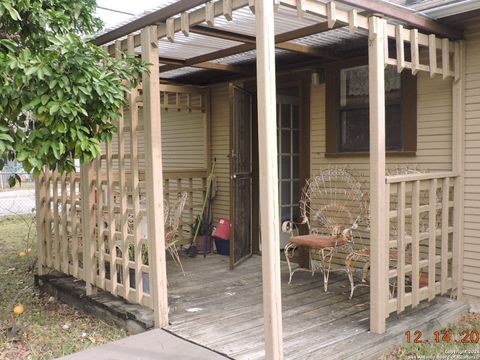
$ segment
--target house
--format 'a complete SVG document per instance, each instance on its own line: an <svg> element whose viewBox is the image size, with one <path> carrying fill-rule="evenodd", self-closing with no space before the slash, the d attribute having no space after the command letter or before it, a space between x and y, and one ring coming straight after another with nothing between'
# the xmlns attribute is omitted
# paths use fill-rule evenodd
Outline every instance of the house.
<svg viewBox="0 0 480 360"><path fill-rule="evenodd" d="M215 161L214 219L227 218L232 222L229 263L232 276L255 262L262 265L265 341L252 350L271 359L283 358L281 285L286 286L280 250L288 238L281 234L281 221L298 217L301 188L307 179L326 166L347 166L360 173L370 200L370 223L362 245L369 248L370 274L368 325L363 322L363 330L378 334L388 333L388 319L424 305L424 310L445 311L436 301L448 294L467 302L478 302L480 295L480 185L478 160L480 156L480 5L477 1L411 0L380 1L254 0L180 0L98 36L94 41L115 56L140 56L152 65L150 74L144 74L141 86L126 95L128 103L118 124L118 138L103 147L103 156L70 176L47 171L37 182L39 250L39 273L50 267L85 280L88 294L99 288L154 310L156 326L168 326L168 295L173 286L167 284L163 215L163 197L173 199L180 190L189 194L178 242L189 244L190 228L201 208L208 176ZM428 171L412 174L388 175L388 170L397 166L417 167ZM321 344L311 344L318 334L309 332L310 347L296 356L310 356ZM239 337L231 354L241 355L242 341ZM300 331L287 331L286 336L301 341ZM146 221L148 237L141 237L141 221ZM390 261L390 248L397 249L396 261ZM397 226L398 237L391 237L391 225ZM318 293L308 292L308 297L325 296L318 288ZM149 291L145 289L144 273L149 275ZM418 227L423 220L429 225L423 231ZM389 286L393 279L396 289L392 295ZM449 311L462 305L449 303ZM345 338L337 336L337 346ZM148 248L148 262L143 257Z"/></svg>

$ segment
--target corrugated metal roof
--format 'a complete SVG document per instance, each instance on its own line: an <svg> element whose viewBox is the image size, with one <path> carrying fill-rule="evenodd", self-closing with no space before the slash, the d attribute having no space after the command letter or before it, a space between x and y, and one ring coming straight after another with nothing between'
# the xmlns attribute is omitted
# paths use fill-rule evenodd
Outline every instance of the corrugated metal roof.
<svg viewBox="0 0 480 360"><path fill-rule="evenodd" d="M192 33L187 37L180 33L175 33L175 42L171 43L166 39L160 39L159 44L160 56L170 58L183 60L239 45L239 42L214 38L208 36ZM293 42L319 48L331 48L349 50L365 47L367 35L366 31L357 31L354 35L345 28L340 28L294 40ZM275 13L275 33L280 34L325 21L326 20L311 14L306 14L301 18L297 16L296 10L282 6ZM222 16L215 18L215 28L255 37L255 16L248 7L233 11L233 21L228 21ZM442 5L449 4L453 0L389 0L388 2L405 7L416 12L424 11ZM255 50L244 53L230 56L215 61L227 64L239 64L255 60ZM187 67L162 73L161 76L170 79L204 71L200 69ZM348 11L351 7L338 2L337 7ZM175 0L165 0L160 9L177 1ZM283 56L288 51L277 50L277 56ZM320 2L326 3L330 0L320 0ZM143 16L143 14L131 19ZM390 21L396 24L397 21Z"/></svg>
<svg viewBox="0 0 480 360"><path fill-rule="evenodd" d="M175 37L175 43L170 43L165 39L160 40L160 51L163 56L178 59L186 59L241 44L237 42L224 40L191 33L189 37L177 33ZM345 49L352 49L365 45L366 32L362 31L352 34L346 29L341 28L293 40L292 42L319 48L341 47ZM275 34L281 34L326 21L320 17L310 14L306 14L301 18L297 16L297 10L281 6L275 13ZM227 21L223 16L215 18L215 28L255 37L255 16L248 7L234 11L232 21ZM254 61L257 53L253 50L245 53L238 54L215 60L217 62L227 64L239 64ZM160 75L165 78L171 79L202 70L191 68L185 68L166 72ZM276 53L278 58L290 52L277 49ZM348 10L352 7L338 3L338 7ZM328 0L321 0L326 4Z"/></svg>

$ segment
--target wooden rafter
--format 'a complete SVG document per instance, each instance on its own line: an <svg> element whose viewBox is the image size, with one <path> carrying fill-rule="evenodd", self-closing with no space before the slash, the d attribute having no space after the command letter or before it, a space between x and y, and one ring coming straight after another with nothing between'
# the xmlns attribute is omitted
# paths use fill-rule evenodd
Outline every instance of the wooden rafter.
<svg viewBox="0 0 480 360"><path fill-rule="evenodd" d="M205 62L250 51L255 49L255 44L242 44L210 53L198 56L187 59L183 65L165 65L160 68L160 73L177 69L183 67ZM331 30L326 23L320 23L276 35L275 38L275 43L285 43L291 40ZM333 28L343 27L338 22ZM333 51L330 57L325 56L325 58L333 58Z"/></svg>
<svg viewBox="0 0 480 360"><path fill-rule="evenodd" d="M189 30L192 32L203 35L234 41L250 44L255 44L255 37L224 30L206 27L204 26L194 26ZM285 41L283 42L276 42L276 48L309 55L324 58L334 59L338 58L334 51L327 49L322 49L289 41Z"/></svg>
<svg viewBox="0 0 480 360"><path fill-rule="evenodd" d="M116 29L100 35L91 41L97 45L102 45L113 41L139 30L149 25L165 22L168 18L191 9L197 6L205 4L209 0L180 0L172 4L134 20ZM138 35L136 41L139 42L140 38Z"/></svg>
<svg viewBox="0 0 480 360"><path fill-rule="evenodd" d="M206 21L206 15L205 6L200 6L206 4L208 0L180 0L175 3L158 10L110 32L103 34L92 40L96 44L104 44L136 31L150 24L155 24L166 23L167 19L174 17L172 29L174 33L180 31L188 34L188 27L198 25ZM302 0L300 14L308 13L317 15L327 20L328 25L334 27L339 23L342 25L349 25L352 31L357 29L369 30L367 16L362 15L335 8L334 12L331 5L327 14L327 5L313 0ZM251 0L231 0L231 12L247 6L254 11L254 2ZM210 9L214 17L224 16L223 1L211 2L213 9ZM275 0L275 8L286 6L298 10L298 4L297 0ZM158 25L157 38L162 38L167 36L165 25ZM452 29L445 25L441 24L445 31L453 31L451 38L456 39L456 35L461 36L461 32ZM384 8L385 15L389 16L390 10L386 7L381 9L376 6L375 11L380 14ZM134 43L136 47L140 45L140 34L134 35ZM387 31L389 37L392 37L392 32L394 32L394 26L389 24ZM422 33L419 39L421 46L425 41L426 35ZM369 0L368 3L378 5L389 5L374 1ZM121 48L126 50L126 40L121 40ZM186 11L196 7L198 8L189 12L188 16L184 16ZM347 19L351 16L355 20L352 25ZM402 21L409 22L410 18L402 17ZM354 6L362 7L356 0ZM418 16L406 10L405 11L410 15ZM416 27L423 29L426 25L419 26ZM417 18L412 17L412 22ZM415 27L415 23L410 25Z"/></svg>
<svg viewBox="0 0 480 360"><path fill-rule="evenodd" d="M207 61L194 63L195 64L189 64L186 60L176 59L164 57L160 57L159 60L160 63L165 64L172 66L184 67L186 66L205 69L222 71L226 72L235 73L246 75L252 75L254 72L250 69L243 67L234 65L212 62Z"/></svg>

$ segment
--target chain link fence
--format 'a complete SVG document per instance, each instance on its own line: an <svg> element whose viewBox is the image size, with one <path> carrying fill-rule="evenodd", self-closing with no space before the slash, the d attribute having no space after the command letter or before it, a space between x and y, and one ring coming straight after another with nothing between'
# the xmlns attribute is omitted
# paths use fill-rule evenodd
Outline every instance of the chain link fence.
<svg viewBox="0 0 480 360"><path fill-rule="evenodd" d="M33 176L31 174L24 172L1 171L0 174L0 218L11 216L16 216L20 215L25 216L34 216L35 212L35 184ZM21 178L21 183L12 188L9 185L8 179L16 174Z"/></svg>

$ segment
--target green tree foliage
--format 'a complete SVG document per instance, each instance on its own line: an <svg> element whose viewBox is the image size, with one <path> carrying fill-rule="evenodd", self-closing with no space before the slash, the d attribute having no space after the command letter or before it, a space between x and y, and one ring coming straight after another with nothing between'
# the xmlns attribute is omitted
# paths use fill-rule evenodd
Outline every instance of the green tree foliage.
<svg viewBox="0 0 480 360"><path fill-rule="evenodd" d="M38 174L44 166L61 171L73 171L75 158L85 163L100 154L100 142L110 141L116 129L115 124L120 115L120 109L125 103L125 91L134 86L142 73L148 67L138 59L124 57L120 59L111 58L104 49L86 41L86 37L101 29L101 21L92 15L96 5L96 0L0 0L0 171L7 160L15 159L23 164L24 170Z"/></svg>

